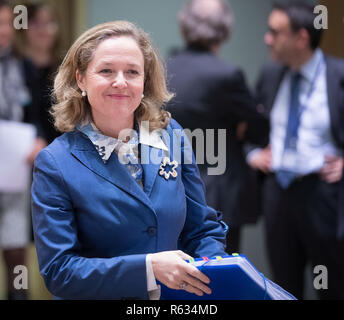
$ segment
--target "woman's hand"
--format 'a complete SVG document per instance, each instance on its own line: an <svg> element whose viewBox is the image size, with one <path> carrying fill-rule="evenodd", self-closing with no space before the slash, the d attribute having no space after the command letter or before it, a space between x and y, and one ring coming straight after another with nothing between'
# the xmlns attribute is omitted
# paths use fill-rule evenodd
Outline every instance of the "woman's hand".
<svg viewBox="0 0 344 320"><path fill-rule="evenodd" d="M200 296L204 293L211 294L211 290L205 285L210 283L210 279L195 267L184 260L193 258L179 250L177 251L167 251L151 254L151 260L155 278L170 288L179 290L183 289L189 292L194 293ZM184 282L185 284L184 289L183 287Z"/></svg>

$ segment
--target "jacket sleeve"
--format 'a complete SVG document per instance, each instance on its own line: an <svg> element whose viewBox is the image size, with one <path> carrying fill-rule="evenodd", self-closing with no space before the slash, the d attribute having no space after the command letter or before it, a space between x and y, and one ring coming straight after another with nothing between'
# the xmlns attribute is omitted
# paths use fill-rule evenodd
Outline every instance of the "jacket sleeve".
<svg viewBox="0 0 344 320"><path fill-rule="evenodd" d="M269 143L270 124L269 113L265 110L264 105L266 101L266 94L264 89L264 85L266 81L265 77L266 71L266 67L261 70L255 88L255 94L254 94L257 113L260 113L263 120L255 125L249 126L248 131L248 136L255 136L255 139L246 139L243 149L246 158L249 153L254 150L260 148L265 148Z"/></svg>
<svg viewBox="0 0 344 320"><path fill-rule="evenodd" d="M191 146L181 127L176 121L172 119L171 124L172 130L178 134L182 134L184 136L178 141L182 141L181 145L182 165L182 180L184 184L187 208L186 219L184 227L179 240L181 250L196 258L205 256L210 257L227 255L224 250L227 226L221 219L222 214L210 207L206 204L204 184L201 179L200 175ZM186 164L183 159L191 159Z"/></svg>
<svg viewBox="0 0 344 320"><path fill-rule="evenodd" d="M48 290L55 296L66 299L112 299L133 298L148 299L146 273L145 254L122 256L107 258L95 258L83 257L80 253L82 248L78 238L77 217L73 208L73 204L60 168L52 155L45 149L40 153L35 162L32 190L32 217L35 241L39 264L40 272L44 279Z"/></svg>

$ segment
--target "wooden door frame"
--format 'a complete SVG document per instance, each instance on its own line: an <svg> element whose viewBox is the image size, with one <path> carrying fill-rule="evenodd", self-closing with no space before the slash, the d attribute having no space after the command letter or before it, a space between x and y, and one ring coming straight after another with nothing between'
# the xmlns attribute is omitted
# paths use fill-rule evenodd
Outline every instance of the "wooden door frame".
<svg viewBox="0 0 344 320"><path fill-rule="evenodd" d="M319 3L327 7L328 11L328 29L324 31L323 39L321 45L321 47L325 53L339 57L344 59L344 43L343 39L344 33L344 1L340 0L320 0Z"/></svg>

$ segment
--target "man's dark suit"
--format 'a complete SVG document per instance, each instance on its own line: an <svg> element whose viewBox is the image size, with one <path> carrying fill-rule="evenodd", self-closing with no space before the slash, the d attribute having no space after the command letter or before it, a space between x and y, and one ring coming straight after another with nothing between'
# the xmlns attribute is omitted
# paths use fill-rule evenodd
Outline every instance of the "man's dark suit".
<svg viewBox="0 0 344 320"><path fill-rule="evenodd" d="M277 283L298 297L303 297L303 270L306 263L311 262L312 266L325 265L328 269L328 290L320 290L319 293L321 298L344 298L344 178L338 183L332 185L320 180L316 173L297 180L286 190L281 189L276 180L274 174L269 174L264 180L262 188L262 204L265 217L267 238L267 246L272 269ZM327 71L328 105L329 105L331 132L336 146L339 150L344 151L344 61L333 57L325 56ZM258 108L269 119L281 82L288 68L276 63L269 63L263 69L257 84L256 93L258 104ZM269 145L269 135L265 134L260 135L261 147Z"/></svg>
<svg viewBox="0 0 344 320"><path fill-rule="evenodd" d="M258 214L257 209L253 204L252 198L257 197L255 185L250 183L252 172L245 161L242 149L243 141L238 140L236 132L239 123L243 121L249 122L246 138L256 142L255 138L262 122L262 118L255 109L254 101L248 89L242 72L230 64L221 60L211 53L200 49L188 48L170 58L167 64L169 89L176 94L175 98L170 102L167 108L175 119L184 127L193 131L198 128L203 129L227 129L226 170L222 176L213 176L207 175L207 165L199 165L202 177L205 184L208 204L223 212L224 220L229 226L229 252L238 250L234 234L243 223L255 223ZM215 153L217 153L217 136L215 132Z"/></svg>

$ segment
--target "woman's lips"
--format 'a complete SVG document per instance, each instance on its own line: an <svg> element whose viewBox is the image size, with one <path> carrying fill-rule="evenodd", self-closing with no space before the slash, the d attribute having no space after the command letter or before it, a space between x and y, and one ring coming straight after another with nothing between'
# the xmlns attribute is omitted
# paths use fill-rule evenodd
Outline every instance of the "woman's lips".
<svg viewBox="0 0 344 320"><path fill-rule="evenodd" d="M129 98L129 96L121 94L112 94L108 95L110 98L117 99L124 99Z"/></svg>

